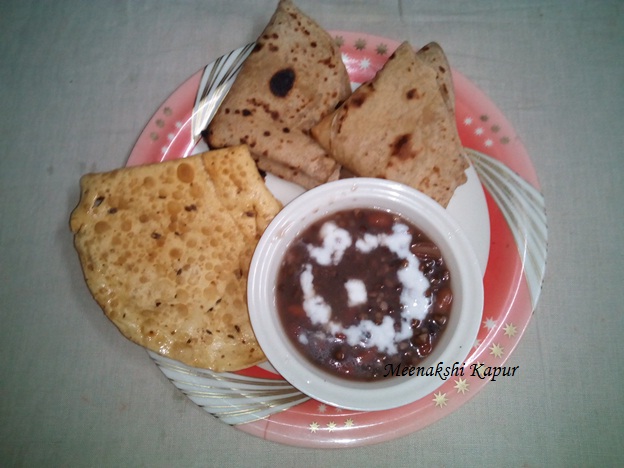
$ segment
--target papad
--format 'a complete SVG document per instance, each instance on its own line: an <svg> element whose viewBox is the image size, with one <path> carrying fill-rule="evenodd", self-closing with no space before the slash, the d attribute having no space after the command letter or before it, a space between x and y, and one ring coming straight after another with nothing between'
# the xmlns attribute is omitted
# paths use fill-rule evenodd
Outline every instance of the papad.
<svg viewBox="0 0 624 468"><path fill-rule="evenodd" d="M246 301L246 279L253 249L266 226L282 206L266 187L246 147L239 146L161 163L125 168L106 173L88 174L81 178L81 199L71 216L70 225L88 287L106 315L127 338L151 350L191 366L219 371L231 371L247 367L265 360L251 328Z"/></svg>

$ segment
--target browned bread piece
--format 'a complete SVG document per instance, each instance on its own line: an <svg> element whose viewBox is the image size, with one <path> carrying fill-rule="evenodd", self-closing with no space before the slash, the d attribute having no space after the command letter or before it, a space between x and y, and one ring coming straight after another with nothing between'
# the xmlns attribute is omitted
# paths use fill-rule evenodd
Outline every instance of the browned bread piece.
<svg viewBox="0 0 624 468"><path fill-rule="evenodd" d="M127 338L153 351L192 366L220 371L231 371L247 367L265 360L251 328L246 301L247 274L254 247L265 228L282 206L266 187L245 145L161 163L120 169L111 172L85 175L81 180L81 199L71 216L70 224L88 287L106 315Z"/></svg>
<svg viewBox="0 0 624 468"><path fill-rule="evenodd" d="M248 145L260 168L288 180L310 188L338 177L339 169L337 164L309 134L310 128L331 111L351 93L350 81L339 50L331 36L312 19L299 10L290 0L281 0L272 18L258 39L254 50L247 58L227 95L204 133L204 138L212 149L244 143Z"/></svg>
<svg viewBox="0 0 624 468"><path fill-rule="evenodd" d="M422 191L444 206L448 204L456 188L466 181L465 170L468 165L457 130L455 121L452 84L446 60L438 47L429 46L425 59L419 58L409 43L403 42L372 80L358 88L338 109L315 126L311 132L317 140L344 168L361 177L375 177L398 181Z"/></svg>

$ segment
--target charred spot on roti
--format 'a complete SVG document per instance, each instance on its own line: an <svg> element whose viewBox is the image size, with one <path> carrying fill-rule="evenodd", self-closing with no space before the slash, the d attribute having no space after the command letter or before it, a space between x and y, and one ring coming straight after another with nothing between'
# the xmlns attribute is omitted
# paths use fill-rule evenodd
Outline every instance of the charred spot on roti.
<svg viewBox="0 0 624 468"><path fill-rule="evenodd" d="M366 97L368 97L364 94L362 94L357 96L350 102L356 107L361 107L364 103L366 101Z"/></svg>
<svg viewBox="0 0 624 468"><path fill-rule="evenodd" d="M416 98L417 100L420 96L418 92L417 88L413 88L409 90L408 90L406 94L407 99L409 99L410 100Z"/></svg>
<svg viewBox="0 0 624 468"><path fill-rule="evenodd" d="M326 66L331 69L336 67L336 65L333 60L332 57L327 57L323 59L321 59L317 62L321 64L325 66Z"/></svg>
<svg viewBox="0 0 624 468"><path fill-rule="evenodd" d="M446 84L442 84L440 90L441 88L441 92L446 96L450 95L449 94L448 88L447 88Z"/></svg>
<svg viewBox="0 0 624 468"><path fill-rule="evenodd" d="M404 134L397 137L394 141L392 145L392 156L395 156L403 160L416 157L416 153L411 146L412 134Z"/></svg>
<svg viewBox="0 0 624 468"><path fill-rule="evenodd" d="M278 71L271 77L269 85L271 93L275 96L283 98L287 96L293 87L296 77L295 71L291 67L285 68Z"/></svg>
<svg viewBox="0 0 624 468"><path fill-rule="evenodd" d="M251 107L263 110L265 114L269 116L271 120L275 121L279 120L280 116L278 111L271 108L269 104L261 101L255 98L252 98L247 101Z"/></svg>

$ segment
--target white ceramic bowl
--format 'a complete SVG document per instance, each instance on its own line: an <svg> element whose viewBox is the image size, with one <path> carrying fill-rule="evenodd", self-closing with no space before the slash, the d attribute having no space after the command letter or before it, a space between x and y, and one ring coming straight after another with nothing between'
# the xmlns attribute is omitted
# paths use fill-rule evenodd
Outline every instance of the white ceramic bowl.
<svg viewBox="0 0 624 468"><path fill-rule="evenodd" d="M475 341L481 319L483 304L483 288L482 275L477 258L470 243L457 223L440 205L425 195L405 185L381 179L355 178L328 183L303 193L285 206L269 225L258 244L251 263L248 286L248 303L251 321L256 336L271 365L291 384L305 394L321 402L338 407L356 410L383 410L408 404L428 395L445 382L440 376L406 376L390 377L371 382L352 381L326 372L311 363L298 351L285 334L276 306L275 285L282 257L290 244L308 225L334 212L360 207L387 210L403 216L424 232L440 249L452 277L453 305L445 330L430 355L420 363L419 367L462 365Z"/></svg>

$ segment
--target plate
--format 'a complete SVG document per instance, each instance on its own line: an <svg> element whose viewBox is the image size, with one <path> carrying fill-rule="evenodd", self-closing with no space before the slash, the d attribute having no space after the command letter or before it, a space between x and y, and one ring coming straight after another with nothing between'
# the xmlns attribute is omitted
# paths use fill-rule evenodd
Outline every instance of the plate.
<svg viewBox="0 0 624 468"><path fill-rule="evenodd" d="M172 383L190 399L209 413L242 431L261 438L294 446L328 448L351 447L379 443L412 433L450 414L471 399L491 381L511 377L493 376L497 368L520 379L523 371L517 363L507 363L528 324L539 298L546 263L547 229L544 202L531 160L513 127L487 96L458 71L452 69L456 98L456 118L460 137L471 162L468 183L458 189L448 208L467 232L482 265L485 297L480 330L469 357L445 378L443 372L431 378L443 378L444 383L437 391L411 404L393 410L366 412L345 410L320 403L297 391L267 364L234 373L218 373L189 367L148 351L150 356ZM253 45L249 44L219 58L189 78L159 107L139 137L128 159L129 166L185 157L208 149L201 139L201 131L211 119ZM393 40L361 33L334 31L332 35L340 47L353 87L372 78L400 43ZM284 204L302 192L302 188L268 175L266 184Z"/></svg>

